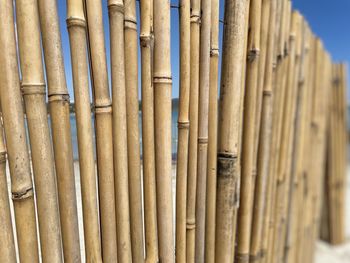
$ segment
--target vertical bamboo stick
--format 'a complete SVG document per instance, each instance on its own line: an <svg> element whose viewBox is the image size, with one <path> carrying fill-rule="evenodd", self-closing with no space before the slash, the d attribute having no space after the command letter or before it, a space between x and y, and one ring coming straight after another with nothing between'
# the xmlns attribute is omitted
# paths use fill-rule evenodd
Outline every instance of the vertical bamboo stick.
<svg viewBox="0 0 350 263"><path fill-rule="evenodd" d="M215 263L215 230L216 198L217 176L217 143L218 137L217 133L218 119L218 80L219 48L219 0L212 0L211 5L211 23L210 56L210 62L209 103L208 124L209 122L208 137L208 149L207 172L206 204L205 247L205 262L210 263Z"/></svg>
<svg viewBox="0 0 350 263"><path fill-rule="evenodd" d="M157 224L156 192L155 163L155 151L154 128L154 95L152 77L153 52L152 48L153 42L153 23L152 19L153 1L140 1L140 11L141 31L140 35L141 49L141 55L142 105L142 132L143 152L142 156L143 160L143 172L144 194L144 215L145 229L146 263L154 263L158 262L158 247ZM180 249L180 245L176 246L178 252ZM185 13L187 11L181 11L181 14Z"/></svg>
<svg viewBox="0 0 350 263"><path fill-rule="evenodd" d="M188 149L189 129L190 125L189 120L189 107L190 85L190 5L190 1L184 1L186 0L180 2L180 51L180 91L179 106L178 129L178 142L176 188L176 262L180 263L182 262L186 262L186 218L187 184L188 158Z"/></svg>
<svg viewBox="0 0 350 263"><path fill-rule="evenodd" d="M64 69L61 40L56 2L55 0L38 0L42 38L48 88L49 103L50 117L51 115L52 134L57 182L59 198L60 218L62 230L64 257L65 262L69 262L80 261L80 244L79 239L76 194L74 178L73 155L70 125L69 100L69 95L67 90Z"/></svg>
<svg viewBox="0 0 350 263"><path fill-rule="evenodd" d="M250 261L262 261L265 253L263 243L266 237L264 234L266 222L266 212L269 205L269 191L271 183L273 179L268 176L270 157L269 153L271 145L272 109L273 98L272 89L273 74L275 55L275 32L276 10L277 0L270 0L269 3L268 31L267 37L265 61L265 73L263 77L260 77L261 71L259 71L259 77L262 83L257 84L262 86L261 118L261 127L259 128L259 135L257 151L257 161L256 165L257 173L254 201L254 206L252 226L252 233L250 247ZM264 5L267 4L265 0L263 3L263 10L264 12ZM262 23L262 31L265 26ZM262 20L267 19L262 16ZM261 66L259 64L259 70ZM264 35L263 31L262 36Z"/></svg>
<svg viewBox="0 0 350 263"><path fill-rule="evenodd" d="M196 225L195 238L195 261L199 263L204 262L205 256L205 226L206 204L206 185L207 175L208 131L209 94L210 70L210 42L211 20L211 0L202 0L201 5L202 10L201 19L200 44L199 84L199 97L198 120L198 131L197 178L195 216Z"/></svg>
<svg viewBox="0 0 350 263"><path fill-rule="evenodd" d="M261 0L250 0L249 29L248 35L247 66L245 83L244 110L243 132L242 143L242 170L241 181L240 204L238 213L237 234L237 244L236 261L239 263L249 261L249 254L251 231L252 209L253 208L254 180L253 174L254 170L254 154L255 126L256 102L259 60L260 44L260 33L261 11ZM252 123L247 120L253 120Z"/></svg>
<svg viewBox="0 0 350 263"><path fill-rule="evenodd" d="M37 237L33 187L31 177L30 163L26 141L26 136L22 104L20 90L20 83L18 71L13 11L13 1L5 0L1 0L0 17L1 22L0 25L0 43L1 47L0 54L0 60L2 64L0 71L0 96L3 114L4 125L7 147L11 180L11 188L14 207L19 253L19 259L23 262L39 262Z"/></svg>
<svg viewBox="0 0 350 263"><path fill-rule="evenodd" d="M54 163L47 117L47 112L45 99L46 91L42 61L42 57L40 41L39 16L37 5L37 1L26 1L16 0L16 9L20 62L22 79L21 83L22 93L24 97L25 106L28 125L32 159L36 190L41 252L43 261L58 262L63 262L62 256L61 233L59 217L59 212L56 183L54 168Z"/></svg>
<svg viewBox="0 0 350 263"><path fill-rule="evenodd" d="M135 0L124 0L124 6L125 10L124 15L124 29L125 69L126 104L127 118L128 157L129 185L130 211L131 235L133 262L138 263L143 261L143 232L142 215L141 192L140 148L139 123L138 79L137 54L138 54L137 39L136 1Z"/></svg>
<svg viewBox="0 0 350 263"><path fill-rule="evenodd" d="M114 177L113 164L112 114L112 104L110 99L104 38L104 33L102 15L102 1L97 1L85 0L85 5L87 20L88 42L88 46L90 58L90 71L93 83L92 85L93 89L95 113L96 147L99 190L99 202L101 227L102 255L103 262L114 262L117 256L116 224L115 211Z"/></svg>
<svg viewBox="0 0 350 263"><path fill-rule="evenodd" d="M86 24L82 0L67 0L67 26L69 31L74 92L75 96L75 106L77 126L79 159L81 179L82 197L84 224L85 252L87 262L102 262L101 254L98 217L96 180L95 173L95 165L93 151L93 141L90 104L89 84L88 73L87 55L86 34Z"/></svg>
<svg viewBox="0 0 350 263"><path fill-rule="evenodd" d="M155 38L154 47L154 74L153 78L154 88L155 122L156 160L157 201L158 236L159 238L159 261L166 263L174 262L172 211L172 193L171 170L171 94L172 82L170 62L170 3L166 0L155 0L153 12L154 16L154 34Z"/></svg>
<svg viewBox="0 0 350 263"><path fill-rule="evenodd" d="M260 129L261 117L261 110L262 104L263 90L265 71L266 57L267 53L268 37L269 22L270 14L270 10L271 0L262 0L261 6L260 39L260 50L258 75L258 79L257 96L256 94L257 101L255 119L255 127L254 158L255 158L254 163L254 170L255 170L254 174L256 174L256 169L258 145Z"/></svg>
<svg viewBox="0 0 350 263"><path fill-rule="evenodd" d="M189 119L191 124L189 130L189 141L188 164L187 195L186 228L186 262L193 263L195 259L195 231L196 227L195 216L196 191L197 173L198 134L198 128L199 86L199 67L200 33L200 16L201 12L200 8L201 0L191 0L190 27L190 69L191 67L190 76L190 96Z"/></svg>
<svg viewBox="0 0 350 263"><path fill-rule="evenodd" d="M247 15L246 1L226 1L225 6L225 20L222 67L219 125L218 158L217 199L216 224L216 233L215 262L233 262L234 258L235 236L235 224L239 199L239 167L238 152L240 141L239 137L240 133L240 121L242 112L239 104L241 99L242 77L243 68L240 62L244 60L245 46L244 48L245 30L245 23Z"/></svg>
<svg viewBox="0 0 350 263"><path fill-rule="evenodd" d="M130 227L129 196L128 177L127 154L127 139L126 108L125 85L124 48L124 6L122 0L109 0L108 3L110 28L111 64L112 89L113 111L113 143L114 163L116 206L117 234L117 240L118 262L132 262L131 248Z"/></svg>
<svg viewBox="0 0 350 263"><path fill-rule="evenodd" d="M4 141L4 133L3 128L2 119L0 119L0 210L2 211L0 215L0 243L2 244L0 247L0 261L3 262L16 263L16 255L14 237L13 233L11 213L10 208L8 188L7 180L6 175L6 166L7 162L6 149Z"/></svg>

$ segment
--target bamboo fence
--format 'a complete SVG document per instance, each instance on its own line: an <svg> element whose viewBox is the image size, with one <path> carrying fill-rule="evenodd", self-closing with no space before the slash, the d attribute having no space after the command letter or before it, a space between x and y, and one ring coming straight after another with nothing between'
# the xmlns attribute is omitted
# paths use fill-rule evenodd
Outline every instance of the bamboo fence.
<svg viewBox="0 0 350 263"><path fill-rule="evenodd" d="M345 242L347 146L347 66L334 61L301 13L293 8L290 0L226 0L222 9L219 0L180 0L177 6L166 0L139 1L125 0L94 1L90 0L67 0L67 27L71 62L79 162L74 164L68 93L63 55L59 15L56 0L0 0L0 245L0 262L72 262L221 263L284 263L313 262L316 242L320 238L334 245ZM172 88L173 53L171 45L179 45L179 92L177 152L172 152ZM171 39L171 9L179 9L179 39ZM220 19L221 8L225 15ZM139 79L141 94L139 102ZM109 28L104 27L108 19Z"/></svg>

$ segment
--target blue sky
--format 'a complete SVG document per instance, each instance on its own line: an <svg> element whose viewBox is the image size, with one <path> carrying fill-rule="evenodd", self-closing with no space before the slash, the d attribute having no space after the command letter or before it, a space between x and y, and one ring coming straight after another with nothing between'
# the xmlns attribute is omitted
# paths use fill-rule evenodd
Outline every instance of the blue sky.
<svg viewBox="0 0 350 263"><path fill-rule="evenodd" d="M315 34L319 36L323 41L326 48L330 53L334 61L350 61L350 0L336 0L332 1L326 0L293 0L293 7L301 12L306 18ZM179 85L179 55L178 10L176 9L171 9L171 56L173 83L173 89L172 91L173 97L178 97L179 91L178 89ZM68 34L66 24L66 0L58 0L58 6L63 46L64 57L67 80L67 85L73 101L74 97L73 92L71 66ZM109 66L109 31L107 5L107 0L103 0L103 14L105 29L105 34L107 57L107 62ZM224 10L223 5L224 1L220 0L220 18L222 18ZM220 25L220 40L222 36L222 25ZM178 1L172 0L172 4L176 5ZM137 12L139 15L139 6L137 1Z"/></svg>

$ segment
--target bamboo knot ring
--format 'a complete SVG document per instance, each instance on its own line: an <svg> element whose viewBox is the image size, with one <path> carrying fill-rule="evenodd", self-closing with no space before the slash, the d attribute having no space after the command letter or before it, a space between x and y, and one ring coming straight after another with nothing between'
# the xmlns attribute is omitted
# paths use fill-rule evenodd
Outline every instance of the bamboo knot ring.
<svg viewBox="0 0 350 263"><path fill-rule="evenodd" d="M186 222L186 229L194 229L196 228L195 219L187 219Z"/></svg>
<svg viewBox="0 0 350 263"><path fill-rule="evenodd" d="M17 192L13 192L12 195L12 199L15 200L23 200L27 198L32 196L33 194L33 188L31 187L29 188L28 188L22 191Z"/></svg>
<svg viewBox="0 0 350 263"><path fill-rule="evenodd" d="M154 76L153 78L153 82L155 83L162 84L160 83L167 84L172 84L172 77L170 76L171 77L167 76Z"/></svg>
<svg viewBox="0 0 350 263"><path fill-rule="evenodd" d="M0 154L0 163L5 163L6 161L6 151L1 151Z"/></svg>
<svg viewBox="0 0 350 263"><path fill-rule="evenodd" d="M67 21L67 27L69 28L75 26L81 27L85 28L86 26L86 21L83 19L78 17L74 17L72 16L68 18L67 17L66 23Z"/></svg>
<svg viewBox="0 0 350 263"><path fill-rule="evenodd" d="M126 17L124 19L124 28L129 29L137 30L137 22L134 18Z"/></svg>
<svg viewBox="0 0 350 263"><path fill-rule="evenodd" d="M208 142L208 137L198 137L198 143L201 144L207 144Z"/></svg>
<svg viewBox="0 0 350 263"><path fill-rule="evenodd" d="M59 101L68 102L69 104L70 100L69 94L49 94L48 99L49 102Z"/></svg>
<svg viewBox="0 0 350 263"><path fill-rule="evenodd" d="M249 51L247 56L248 60L250 63L254 61L259 58L260 54L260 50L258 49L253 49Z"/></svg>
<svg viewBox="0 0 350 263"><path fill-rule="evenodd" d="M188 129L190 125L189 121L180 121L182 122L178 121L178 128L181 129Z"/></svg>
<svg viewBox="0 0 350 263"><path fill-rule="evenodd" d="M122 2L117 0L109 0L108 3L108 9L110 12L114 11L124 14L124 10L125 10L124 6Z"/></svg>
<svg viewBox="0 0 350 263"><path fill-rule="evenodd" d="M45 95L46 93L46 87L45 83L22 83L21 86L21 90L23 95Z"/></svg>
<svg viewBox="0 0 350 263"><path fill-rule="evenodd" d="M248 263L249 261L249 254L247 254L237 253L235 256L236 261L242 263Z"/></svg>

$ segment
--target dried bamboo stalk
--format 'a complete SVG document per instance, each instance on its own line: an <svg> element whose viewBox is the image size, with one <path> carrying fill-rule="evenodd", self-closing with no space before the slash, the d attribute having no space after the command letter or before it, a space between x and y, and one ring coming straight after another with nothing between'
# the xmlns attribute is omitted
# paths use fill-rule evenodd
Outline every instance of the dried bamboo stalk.
<svg viewBox="0 0 350 263"><path fill-rule="evenodd" d="M153 51L153 23L152 19L153 1L140 1L140 12L141 30L140 34L141 50L141 78L142 82L141 86L142 90L142 132L143 152L142 156L143 160L143 172L144 194L144 211L145 233L146 257L145 261L148 263L154 263L158 262L158 247L157 224L156 191L155 164L155 151L154 128L154 95L152 77ZM178 245L177 250L181 248Z"/></svg>
<svg viewBox="0 0 350 263"><path fill-rule="evenodd" d="M208 135L208 123L209 101L210 68L210 44L211 22L211 0L201 0L201 20L200 43L199 81L199 97L198 120L198 131L197 176L196 198L195 215L196 226L195 237L195 261L199 263L204 263L205 257L205 226L206 204L207 171Z"/></svg>
<svg viewBox="0 0 350 263"><path fill-rule="evenodd" d="M56 2L55 0L38 0L40 18L42 42L44 51L44 56L48 89L48 95L54 153L58 192L60 213L60 219L62 230L62 235L64 258L64 262L71 262L80 261L80 246L79 235L75 183L74 179L73 152L71 138L69 104L69 96L66 84L63 59L61 40Z"/></svg>
<svg viewBox="0 0 350 263"><path fill-rule="evenodd" d="M13 230L9 199L8 186L6 172L7 158L6 153L6 149L4 141L4 133L3 129L2 118L0 118L0 210L2 211L0 215L0 242L2 245L0 248L0 261L3 262L16 263L16 256L14 236Z"/></svg>
<svg viewBox="0 0 350 263"><path fill-rule="evenodd" d="M114 179L113 154L112 119L112 103L110 97L107 70L106 53L105 48L103 22L102 17L102 2L98 1L84 0L87 24L88 38L88 47L90 58L90 71L92 82L95 116L96 144L97 165L99 188L99 201L102 255L103 262L114 262L117 257L116 221L115 206Z"/></svg>
<svg viewBox="0 0 350 263"><path fill-rule="evenodd" d="M14 207L18 246L19 250L19 259L23 262L39 262L37 236L34 199L29 156L26 140L26 136L20 88L20 82L18 72L17 56L13 13L13 1L1 0L0 19L2 22L0 24L0 44L2 48L0 52L0 60L2 64L0 71L0 96L2 108L5 133L11 179L11 190Z"/></svg>
<svg viewBox="0 0 350 263"><path fill-rule="evenodd" d="M266 228L266 216L265 211L267 210L269 197L268 195L270 183L273 179L268 176L270 157L269 153L271 144L272 106L273 95L272 92L272 81L275 53L275 35L274 35L276 16L276 0L272 0L268 1L263 1L263 7L262 20L268 20L268 32L266 38L266 45L265 66L264 64L265 72L262 77L261 76L262 72L260 70L262 62L260 59L259 70L259 79L261 78L262 83L258 83L262 89L261 114L260 120L261 126L259 129L259 140L255 139L258 143L256 157L257 158L256 165L257 172L254 202L254 206L252 226L252 233L250 245L250 261L258 262L262 261L265 253L263 243L265 236L263 235ZM264 11L267 7L269 10L269 16L264 18ZM264 29L264 22L261 29L262 36L261 40L263 41ZM264 45L262 41L262 47Z"/></svg>
<svg viewBox="0 0 350 263"><path fill-rule="evenodd" d="M171 93L172 83L170 57L170 3L166 0L155 0L153 12L154 16L154 73L153 77L154 89L155 121L155 136L156 146L155 150L156 164L157 200L158 236L159 240L159 261L166 263L174 262L173 234L172 195L171 144Z"/></svg>
<svg viewBox="0 0 350 263"><path fill-rule="evenodd" d="M210 59L209 106L208 121L209 125L208 134L208 147L207 170L206 206L205 245L205 262L210 263L215 263L215 240L216 198L217 176L217 151L218 129L217 131L218 123L218 82L219 50L219 0L213 0L211 3L211 20Z"/></svg>
<svg viewBox="0 0 350 263"><path fill-rule="evenodd" d="M200 0L191 0L190 3L191 8L190 13L190 69L191 67L190 76L190 95L189 118L191 124L189 130L188 168L187 189L186 233L186 262L193 263L195 259L195 235L196 223L195 214L196 194L197 172L198 137L198 118L199 96L199 79L200 35L200 18L201 12L200 8L201 2Z"/></svg>
<svg viewBox="0 0 350 263"><path fill-rule="evenodd" d="M242 154L242 168L241 181L240 204L238 213L237 232L237 242L236 261L239 263L249 261L249 255L251 231L251 225L253 208L254 192L254 163L254 146L253 148L255 137L255 121L253 121L253 125L247 121L243 121ZM257 101L256 99L258 83L258 73L260 46L260 38L261 6L261 0L251 0L250 4L249 25L247 55L247 66L245 83L244 112L244 120L255 120L256 108Z"/></svg>
<svg viewBox="0 0 350 263"><path fill-rule="evenodd" d="M182 262L186 262L186 212L187 190L188 155L189 129L190 125L189 120L189 108L190 86L190 5L190 1L181 1L180 4L179 14L180 24L180 88L179 105L178 128L178 140L176 186L176 262L180 263Z"/></svg>
<svg viewBox="0 0 350 263"><path fill-rule="evenodd" d="M110 31L110 41L111 51L110 49L111 65L112 95L113 105L113 145L114 163L115 185L115 195L117 230L117 242L118 262L132 262L131 248L130 225L129 198L128 176L127 155L127 139L126 108L125 85L124 48L124 5L122 0L108 0Z"/></svg>
<svg viewBox="0 0 350 263"><path fill-rule="evenodd" d="M37 1L26 1L16 0L16 6L17 26L20 62L22 80L21 85L22 92L24 99L28 126L34 177L36 196L42 261L63 262L62 256L61 233L59 217L59 212L53 156L47 117L46 100L46 88L42 60L42 52L40 42L40 34L39 17Z"/></svg>
<svg viewBox="0 0 350 263"><path fill-rule="evenodd" d="M86 262L102 262L101 253L99 230L96 181L94 156L93 151L93 134L91 116L89 86L87 54L86 33L86 24L83 4L83 0L67 0L67 24L70 40L71 58L75 104L78 144L82 194L83 214L84 230L85 246Z"/></svg>
<svg viewBox="0 0 350 263"><path fill-rule="evenodd" d="M133 262L138 263L143 261L143 231L141 193L141 178L140 155L139 118L138 83L138 78L137 55L138 51L137 44L137 31L136 8L136 0L124 0L124 33L125 76L126 98L127 124L128 156L129 186L130 212L131 233L132 251Z"/></svg>
<svg viewBox="0 0 350 263"><path fill-rule="evenodd" d="M239 199L239 182L240 178L239 171L239 156L240 132L241 108L239 105L241 100L242 76L243 68L241 63L244 59L245 50L244 43L246 29L245 28L245 22L248 15L246 5L246 1L227 1L225 4L225 21L223 51L222 72L220 98L219 127L218 156L217 200L216 223L216 235L215 262L233 262L234 258L235 238L235 224Z"/></svg>

